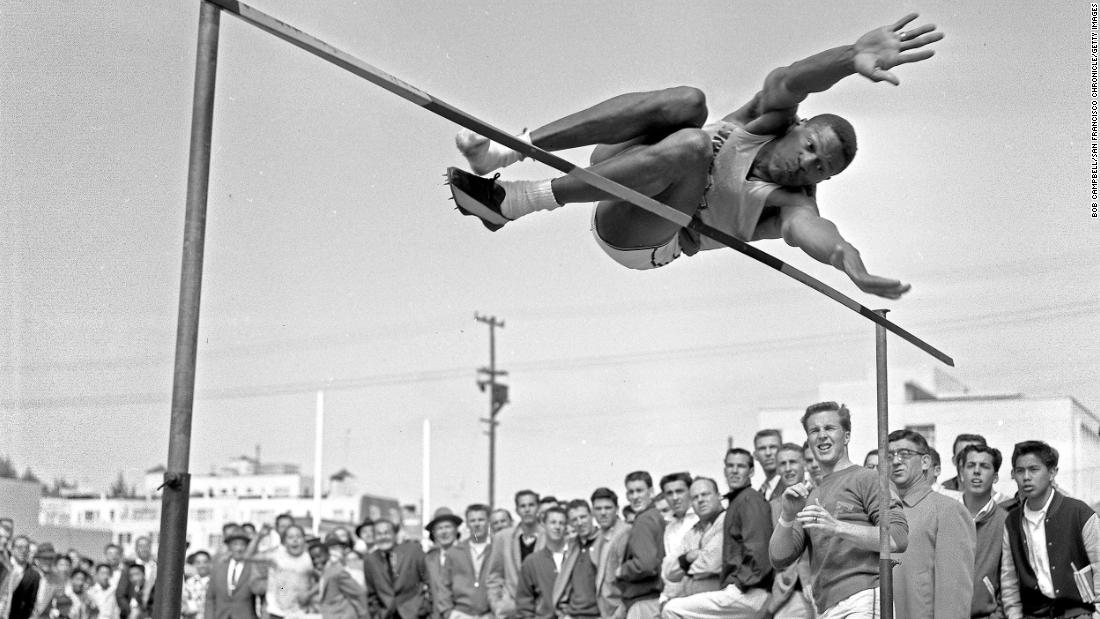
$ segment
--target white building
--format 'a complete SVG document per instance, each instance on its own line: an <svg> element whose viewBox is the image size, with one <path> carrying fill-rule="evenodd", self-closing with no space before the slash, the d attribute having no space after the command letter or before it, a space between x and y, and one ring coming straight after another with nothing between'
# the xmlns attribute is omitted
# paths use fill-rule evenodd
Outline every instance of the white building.
<svg viewBox="0 0 1100 619"><path fill-rule="evenodd" d="M223 524L232 523L251 523L258 528L265 523L273 524L277 515L290 514L300 523L312 523L317 511L317 502L305 491L313 486L311 479L300 474L296 465L280 464L259 464L258 460L242 456L221 468L219 474L195 475L191 477L187 537L191 552L201 549L215 551L220 547ZM39 510L39 524L109 532L112 540L129 553L138 537L149 537L156 545L160 523L163 467L155 467L147 472L144 481L143 496L127 498L85 497L42 498ZM405 517L397 500L358 493L352 473L342 470L330 479L329 489L320 502L320 526L323 533L337 526L353 527L367 518L402 522Z"/></svg>
<svg viewBox="0 0 1100 619"><path fill-rule="evenodd" d="M298 465L282 463L262 463L256 458L240 456L210 475L192 474L190 484L191 496L258 498L291 498L308 496L312 488L312 478L301 475ZM160 486L163 482L164 466L158 466L146 472L143 482L142 494L149 497L161 496Z"/></svg>
<svg viewBox="0 0 1100 619"><path fill-rule="evenodd" d="M1042 440L1056 448L1061 456L1056 482L1061 489L1091 505L1100 501L1100 418L1070 396L1029 397L1018 394L976 394L937 367L923 371L889 372L889 431L908 427L921 433L944 458L941 482L956 475L950 460L954 436L964 433L982 434L991 446L1000 450L1004 456L996 489L1011 496L1017 490L1011 478L1011 454L1015 444L1025 440ZM876 420L876 382L873 372L864 380L820 385L817 401L835 401L846 404L852 413L853 430L848 452L853 461L861 464L866 453L877 447ZM813 401L789 408L759 410L757 418L757 428L779 428L786 441L802 444L806 435L799 421L806 407Z"/></svg>
<svg viewBox="0 0 1100 619"><path fill-rule="evenodd" d="M129 553L137 537L147 536L156 544L160 525L161 498L56 498L42 497L39 518L40 525L64 526L75 529L110 531L112 540ZM315 504L312 498L277 498L193 497L189 499L187 540L190 544L189 551L204 549L210 551L217 550L221 542L222 526L227 523L252 523L258 527L265 523L273 523L278 514L289 513L300 521L312 521ZM352 527L366 517L390 519L401 523L402 513L397 500L365 495L352 496L327 496L321 502L320 515L324 531L340 525Z"/></svg>

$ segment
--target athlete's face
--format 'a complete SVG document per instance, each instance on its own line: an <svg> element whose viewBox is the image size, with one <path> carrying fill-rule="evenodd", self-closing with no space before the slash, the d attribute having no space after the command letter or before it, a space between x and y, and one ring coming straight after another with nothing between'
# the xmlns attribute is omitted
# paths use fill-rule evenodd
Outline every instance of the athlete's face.
<svg viewBox="0 0 1100 619"><path fill-rule="evenodd" d="M770 181L783 186L798 186L813 185L825 180L838 173L845 167L845 160L838 136L831 127L823 123L802 123L793 127L784 135L770 143L766 152L766 162L763 170Z"/></svg>

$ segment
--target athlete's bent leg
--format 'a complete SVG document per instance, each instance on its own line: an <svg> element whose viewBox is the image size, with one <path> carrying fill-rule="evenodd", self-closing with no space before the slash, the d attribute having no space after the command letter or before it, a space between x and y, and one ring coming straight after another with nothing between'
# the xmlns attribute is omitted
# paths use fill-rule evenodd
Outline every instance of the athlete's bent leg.
<svg viewBox="0 0 1100 619"><path fill-rule="evenodd" d="M543 149L552 151L598 144L615 144L642 137L655 141L683 128L700 128L705 122L708 114L704 93L697 88L682 86L657 91L630 93L618 96L540 127L529 133L520 134L519 138ZM462 131L456 137L456 145L469 162L473 171L478 174L484 174L523 159L519 153L469 131Z"/></svg>
<svg viewBox="0 0 1100 619"><path fill-rule="evenodd" d="M654 187L647 187L631 178L623 179L622 183L656 199L692 217L697 210L706 187L711 154L711 144L705 133L695 130L684 130L671 136L654 147L671 141L677 144L676 155L678 162L664 173L674 176L660 191L653 193ZM620 248L645 247L663 244L679 232L681 226L660 216L624 201L613 199L600 202L597 206L594 220L596 232L603 241ZM638 174L646 174L648 170L639 167ZM593 170L598 171L603 166L594 166ZM558 185L554 185L556 196Z"/></svg>
<svg viewBox="0 0 1100 619"><path fill-rule="evenodd" d="M698 129L681 129L656 144L634 146L588 169L646 195L654 197L687 214L694 214L705 188L712 151L710 136ZM610 200L612 196L568 175L544 181L499 181L472 175L456 169L449 169L448 176L457 205L464 214L477 215L493 231L510 221L539 210L552 210L568 203ZM655 241L664 242L680 229L677 225L629 204L612 202L601 205L599 228L608 242L628 248Z"/></svg>

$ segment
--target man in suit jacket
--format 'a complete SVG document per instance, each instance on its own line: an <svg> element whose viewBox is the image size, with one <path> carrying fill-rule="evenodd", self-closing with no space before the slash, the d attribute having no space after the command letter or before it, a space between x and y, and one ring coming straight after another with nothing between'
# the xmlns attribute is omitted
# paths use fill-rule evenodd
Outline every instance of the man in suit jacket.
<svg viewBox="0 0 1100 619"><path fill-rule="evenodd" d="M244 558L249 539L241 528L236 527L228 531L225 540L228 546L228 556L221 558L216 562L212 571L206 598L204 619L257 619L255 594L252 587L255 571L255 565Z"/></svg>
<svg viewBox="0 0 1100 619"><path fill-rule="evenodd" d="M37 599L38 591L43 575L30 563L30 539L23 535L14 537L12 544L12 568L15 572L12 576L12 595L9 618L14 619L31 619Z"/></svg>
<svg viewBox="0 0 1100 619"><path fill-rule="evenodd" d="M591 497L594 516L600 529L592 552L597 559L597 572L596 583L600 615L605 619L624 619L625 609L622 603L620 590L615 582L615 573L622 561L630 526L619 517L618 495L608 488L602 487L594 491Z"/></svg>
<svg viewBox="0 0 1100 619"><path fill-rule="evenodd" d="M452 512L450 508L440 507L436 511L431 521L426 525L425 529L429 534L429 539L434 543L434 547L425 554L425 565L433 601L432 619L440 619L438 608L438 599L441 594L440 589L442 581L441 573L446 561L446 553L459 539L458 528L464 521Z"/></svg>
<svg viewBox="0 0 1100 619"><path fill-rule="evenodd" d="M378 520L373 524L376 548L364 558L364 572L372 612L376 610L382 619L417 619L431 615L429 582L424 559L424 554L418 543L410 541L395 545L396 524L385 520Z"/></svg>
<svg viewBox="0 0 1100 619"><path fill-rule="evenodd" d="M754 438L754 449L753 456L760 465L765 475L765 480L757 490L769 502L774 498L781 497L787 486L778 469L777 455L782 443L782 435L778 429L764 429L757 432Z"/></svg>
<svg viewBox="0 0 1100 619"><path fill-rule="evenodd" d="M492 544L489 532L490 507L483 504L473 504L466 509L466 521L471 537L456 544L447 551L442 571L438 597L434 601L435 612L443 619L491 619L491 608L485 583L489 573Z"/></svg>
<svg viewBox="0 0 1100 619"><path fill-rule="evenodd" d="M516 607L516 594L522 562L526 557L542 548L545 544L545 537L538 513L539 495L531 490L519 490L515 496L516 513L520 521L518 525L498 532L493 538L493 552L490 558L491 565L488 584L490 602L494 616L498 619L506 619L515 615Z"/></svg>
<svg viewBox="0 0 1100 619"><path fill-rule="evenodd" d="M357 582L342 562L333 558L330 552L329 544L342 544L339 540L332 539L325 543L315 542L309 546L309 552L315 571L319 578L317 592L320 614L323 619L360 619L367 616L366 589Z"/></svg>

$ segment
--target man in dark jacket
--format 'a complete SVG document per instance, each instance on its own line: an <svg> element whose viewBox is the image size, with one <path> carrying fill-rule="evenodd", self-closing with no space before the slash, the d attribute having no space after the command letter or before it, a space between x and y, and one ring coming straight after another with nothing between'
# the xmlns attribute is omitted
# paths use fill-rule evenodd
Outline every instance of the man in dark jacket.
<svg viewBox="0 0 1100 619"><path fill-rule="evenodd" d="M1100 591L1100 517L1083 502L1066 496L1054 489L1053 482L1058 470L1058 451L1042 441L1024 441L1016 445L1012 456L1013 476L1018 486L1021 502L1008 511L1002 545L1002 599L1006 616L1010 619L1025 617L1071 617L1088 616L1097 611L1096 596Z"/></svg>
<svg viewBox="0 0 1100 619"><path fill-rule="evenodd" d="M12 569L18 572L13 577L12 596L10 610L10 619L28 619L32 616L41 580L41 573L30 563L30 539L23 535L19 535L12 540ZM22 574L21 578L18 573Z"/></svg>
<svg viewBox="0 0 1100 619"><path fill-rule="evenodd" d="M637 515L628 536L622 562L616 571L617 584L622 592L622 600L626 610L626 619L650 619L660 616L659 599L662 587L660 571L664 554L664 545L663 541L665 522L653 504L653 484L651 475L644 471L636 471L627 475L625 480L626 498Z"/></svg>

